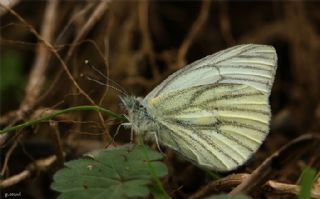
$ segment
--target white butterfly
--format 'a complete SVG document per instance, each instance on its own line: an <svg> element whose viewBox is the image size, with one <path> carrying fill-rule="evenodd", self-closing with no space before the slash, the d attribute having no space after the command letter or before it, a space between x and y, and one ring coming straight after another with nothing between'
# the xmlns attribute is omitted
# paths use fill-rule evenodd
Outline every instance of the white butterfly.
<svg viewBox="0 0 320 199"><path fill-rule="evenodd" d="M161 144L174 150L195 164L203 168L219 171L230 171L245 163L261 144L269 132L269 124L271 113L268 100L276 71L277 63L277 56L274 48L266 45L247 44L232 47L201 59L184 67L171 75L147 95L144 99L128 96L120 98L128 112L127 118L136 134L142 134L147 139L156 139Z"/></svg>

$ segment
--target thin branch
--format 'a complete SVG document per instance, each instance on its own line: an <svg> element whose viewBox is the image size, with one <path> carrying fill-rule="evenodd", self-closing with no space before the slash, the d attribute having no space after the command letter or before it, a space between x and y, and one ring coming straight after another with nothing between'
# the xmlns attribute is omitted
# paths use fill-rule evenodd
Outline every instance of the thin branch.
<svg viewBox="0 0 320 199"><path fill-rule="evenodd" d="M311 134L307 134L297 138L293 140L289 143L281 148L265 160L258 168L254 170L250 176L228 194L232 196L239 194L239 193L248 194L258 189L270 179L276 173L282 168L290 162L294 161L309 150L315 146L315 144L320 144L320 136L315 135ZM303 148L303 150L300 149Z"/></svg>
<svg viewBox="0 0 320 199"><path fill-rule="evenodd" d="M2 3L11 8L12 8L18 4L18 2L19 4L21 0L0 0L0 3ZM7 10L3 9L0 9L0 17L1 17L7 13Z"/></svg>
<svg viewBox="0 0 320 199"><path fill-rule="evenodd" d="M48 66L49 61L50 57L49 49L45 46L43 42L39 42L37 46L36 53L36 58L29 77L27 85L25 91L25 96L20 106L20 111L26 112L32 108L34 104L40 93L43 84L45 80L45 73ZM52 42L55 29L55 23L58 5L58 0L50 0L47 4L44 19L42 24L41 37L46 42L50 43Z"/></svg>
<svg viewBox="0 0 320 199"><path fill-rule="evenodd" d="M229 15L228 2L226 1L221 1L219 2L220 8L220 13L219 22L220 28L222 35L222 36L228 45L229 46L235 45L236 42L233 35L232 36L230 20Z"/></svg>
<svg viewBox="0 0 320 199"><path fill-rule="evenodd" d="M156 62L154 49L149 29L149 1L147 0L143 0L138 3L138 15L140 31L142 35L142 50L144 54L146 54L151 64L152 70L153 75L155 79L158 79L160 76Z"/></svg>
<svg viewBox="0 0 320 199"><path fill-rule="evenodd" d="M266 24L267 25L261 26L260 26L256 29L254 29L243 35L238 39L238 43L259 43L264 42L271 41L275 38L282 38L286 40L287 40L287 36L288 34L286 30L287 30L287 26L283 25L287 23L283 20L279 20L274 22Z"/></svg>
<svg viewBox="0 0 320 199"><path fill-rule="evenodd" d="M1 6L6 9L20 21L29 28L30 32L32 32L45 46L51 50L51 51L59 61L62 65L69 78L74 85L79 91L91 104L95 105L95 102L91 99L89 95L86 94L75 80L67 66L60 55L59 55L57 51L52 45L52 44L45 40L43 38L31 25L27 22L17 13L13 10L9 8L1 3L0 2L0 6Z"/></svg>
<svg viewBox="0 0 320 199"><path fill-rule="evenodd" d="M5 172L6 172L8 163L11 155L15 149L17 147L20 140L23 135L22 133L19 133L15 135L16 137L16 139L15 139L13 144L10 147L5 156L2 166L1 172L1 176L4 176Z"/></svg>
<svg viewBox="0 0 320 199"><path fill-rule="evenodd" d="M186 56L189 49L194 41L196 37L204 26L209 16L210 10L211 1L205 0L203 0L199 15L198 16L196 20L193 24L190 30L184 40L178 51L177 66L178 67L184 66L186 63Z"/></svg>
<svg viewBox="0 0 320 199"><path fill-rule="evenodd" d="M52 119L49 123L52 128L53 133L53 137L55 145L56 150L56 154L59 164L60 167L62 167L64 162L64 154L62 145L61 138L59 130L58 123L56 121L52 121Z"/></svg>
<svg viewBox="0 0 320 199"><path fill-rule="evenodd" d="M2 188L6 188L15 185L29 177L35 172L40 170L41 171L45 170L51 166L57 159L58 158L54 155L52 156L50 156L44 159L37 160L33 163L26 167L26 169L19 173L4 180L0 180L0 187Z"/></svg>
<svg viewBox="0 0 320 199"><path fill-rule="evenodd" d="M6 6L1 3L0 2L0 6L4 8L10 12L13 15L21 22L27 27L29 28L30 32L32 32L37 38L39 40L48 48L51 50L51 51L56 57L62 65L69 78L73 83L82 95L86 97L88 101L92 103L93 104L95 104L93 100L83 91L75 80L70 71L61 57L58 53L57 51L48 41L44 40L42 36L24 19L17 13L13 10Z"/></svg>
<svg viewBox="0 0 320 199"><path fill-rule="evenodd" d="M243 181L251 175L246 173L244 174L233 174L228 176L212 182L203 187L198 191L189 197L187 198L190 199L201 199L211 194L216 193L222 192L228 190L229 190L233 187L237 186L238 185Z"/></svg>
<svg viewBox="0 0 320 199"><path fill-rule="evenodd" d="M84 39L85 37L89 32L96 24L106 11L108 9L109 1L101 1L96 7L94 10L94 11L90 17L89 17L87 22L85 23L83 27L76 36L75 39L74 39L65 59L64 58L65 62L68 62L71 57L74 53L77 45L76 44L80 42L80 40Z"/></svg>
<svg viewBox="0 0 320 199"><path fill-rule="evenodd" d="M37 45L35 62L31 70L25 90L25 96L18 110L12 111L8 114L1 117L1 122L9 118L10 124L6 123L8 127L24 118L26 113L33 108L37 99L39 95L43 84L45 80L45 73L49 63L50 55L48 48L40 41ZM55 22L58 4L58 0L50 0L47 4L45 12L44 19L42 23L41 37L46 41L51 42L53 38L53 36L55 29ZM8 138L4 135L0 137L0 145Z"/></svg>
<svg viewBox="0 0 320 199"><path fill-rule="evenodd" d="M298 185L284 183L278 182L271 180L270 180L263 186L265 186L264 189L265 190L272 193L283 195L293 195L297 196L299 194L300 190L300 186ZM316 199L320 198L320 192L314 189L312 190L311 191L311 196L312 198Z"/></svg>
<svg viewBox="0 0 320 199"><path fill-rule="evenodd" d="M55 47L58 49L68 46L78 46L83 43L81 42L83 41L76 43L74 41L70 44L66 45L67 44L61 45L57 45L56 43L60 44L60 43L62 39L61 39L65 32L67 32L68 27L71 26L72 22L74 23L74 22L77 18L81 17L87 13L91 10L94 3L91 3L84 9L79 12L78 12L72 16L70 21L66 24L64 28L61 32L57 38L55 42ZM49 87L39 98L36 104L41 104L52 95L54 94L53 89L59 87L57 84L58 84L60 79L63 72L63 68L59 68L57 73L56 73L55 77ZM74 51L74 47L73 49L70 47L67 53L72 55L75 52L71 52L69 51ZM81 29L78 34L87 35L82 33L84 32ZM64 59L66 64L68 62L67 57L67 55Z"/></svg>
<svg viewBox="0 0 320 199"><path fill-rule="evenodd" d="M227 191L240 184L244 181L249 178L250 174L244 173L241 173L237 174L233 174L215 181L211 182L189 197L188 199L200 199L205 198L205 197L216 193L220 193L224 191ZM263 186L263 190L269 193L271 193L279 195L289 195L296 196L299 194L300 190L300 186L295 184L291 184L278 182L273 180L268 180ZM315 189L313 189L311 193L312 198L320 198L320 192Z"/></svg>
<svg viewBox="0 0 320 199"><path fill-rule="evenodd" d="M110 55L109 57L110 51L110 37L112 28L114 24L114 20L113 15L109 15L111 16L108 19L108 24L106 27L106 33L104 39L104 54L103 56L99 49L97 45L96 48L98 49L98 53L100 54L103 59L106 73L106 77L109 77L107 78L106 79L106 85L108 85L110 84L110 80L109 75L110 75L110 71L109 66L110 68ZM99 107L103 102L104 99L108 92L109 88L109 86L106 86L106 87L103 92L103 93L100 98L98 103Z"/></svg>
<svg viewBox="0 0 320 199"><path fill-rule="evenodd" d="M85 38L85 37L96 24L105 13L109 6L109 1L101 1L96 7L86 23L85 23L83 27L76 36L72 43L71 47L70 48L67 53L66 57L64 59L66 64L67 63L68 63L73 54L75 53L77 44L80 43L81 40ZM98 116L100 120L102 126L106 129L104 122L103 116L99 113L98 112ZM78 85L75 86L83 95L84 91L82 92L82 90L75 81L76 80L71 80ZM52 82L54 86L59 79L60 75L58 74L56 79ZM94 105L96 105L94 101L87 95L86 95L90 102ZM51 91L53 87L50 87L48 90L44 95L45 96ZM70 70L64 67L64 69L67 73L70 79L71 72L70 74L69 76L68 71ZM110 135L108 134L107 133L106 138L110 140L112 139Z"/></svg>

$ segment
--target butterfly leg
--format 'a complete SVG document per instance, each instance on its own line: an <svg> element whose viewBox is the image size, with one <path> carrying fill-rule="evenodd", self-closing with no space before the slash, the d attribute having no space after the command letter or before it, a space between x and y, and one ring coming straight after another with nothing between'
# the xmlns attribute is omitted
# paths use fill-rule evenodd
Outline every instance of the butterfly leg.
<svg viewBox="0 0 320 199"><path fill-rule="evenodd" d="M121 127L121 126L125 126L131 123L123 123L121 124L117 127L116 132L112 138L112 139L106 146L107 149L112 143L113 145L115 138L118 134Z"/></svg>
<svg viewBox="0 0 320 199"><path fill-rule="evenodd" d="M158 133L160 132L156 131L151 133L154 135L156 144L158 149L161 153L164 153L161 148L159 142L158 137Z"/></svg>

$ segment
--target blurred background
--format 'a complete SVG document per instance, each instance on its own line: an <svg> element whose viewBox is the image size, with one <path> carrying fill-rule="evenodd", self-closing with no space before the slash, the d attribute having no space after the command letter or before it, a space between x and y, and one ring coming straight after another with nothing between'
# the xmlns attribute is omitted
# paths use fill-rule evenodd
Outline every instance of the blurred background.
<svg viewBox="0 0 320 199"><path fill-rule="evenodd" d="M278 56L278 67L270 101L273 115L271 123L271 132L266 141L248 164L238 171L250 172L272 153L291 140L306 133L320 134L320 3L316 1L190 1L64 1L50 0L48 1L12 1L10 5L5 1L0 1L1 32L0 49L0 96L0 122L1 128L14 125L49 113L56 110L82 105L98 105L120 114L126 113L121 108L119 98L125 92L131 95L144 96L169 75L185 65L212 53L239 44L251 43L272 45L276 48ZM1 176L5 178L22 171L33 161L65 151L67 160L78 157L85 152L105 147L114 136L119 123L93 111L85 111L65 114L52 122L46 122L1 137ZM207 176L203 171L182 160L169 150L165 150L166 156L165 161L171 173L163 182L168 192L175 198L186 198L207 183ZM62 166L58 164L41 172L37 172L28 178L5 189L9 191L22 191L26 198L55 198L55 193L49 188L54 172ZM278 179L287 182L296 182L304 166L312 164L313 167L320 168L320 156L312 153L286 168ZM121 128L115 139L115 146L130 142L130 131ZM93 66L109 78L107 79L100 75L91 66ZM12 9L15 13L8 11L5 7ZM60 163L64 160L60 153Z"/></svg>

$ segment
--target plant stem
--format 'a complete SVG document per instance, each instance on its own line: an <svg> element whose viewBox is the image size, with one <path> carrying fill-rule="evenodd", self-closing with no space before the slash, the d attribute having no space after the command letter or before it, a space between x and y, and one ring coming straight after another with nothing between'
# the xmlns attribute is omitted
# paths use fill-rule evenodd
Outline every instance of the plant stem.
<svg viewBox="0 0 320 199"><path fill-rule="evenodd" d="M10 127L0 130L0 134L3 134L12 131L18 130L35 124L45 121L49 120L59 115L64 114L70 112L76 111L91 110L98 111L104 113L110 117L122 121L126 121L126 118L111 111L98 106L75 106L77 107L72 107L54 112L52 113L36 119L28 121L24 123L11 127Z"/></svg>
<svg viewBox="0 0 320 199"><path fill-rule="evenodd" d="M156 184L156 185L162 193L163 198L167 199L171 199L171 198L168 194L163 187L161 182L158 177L154 168L149 160L149 159L146 148L144 144L144 142L142 137L140 134L139 139L140 143L143 147L144 148L143 152L144 150L144 155L147 161L148 166L151 174Z"/></svg>

